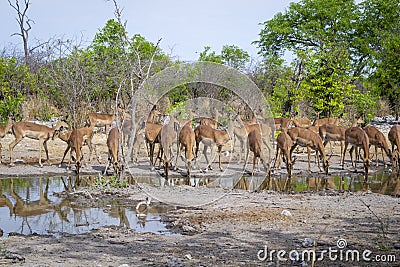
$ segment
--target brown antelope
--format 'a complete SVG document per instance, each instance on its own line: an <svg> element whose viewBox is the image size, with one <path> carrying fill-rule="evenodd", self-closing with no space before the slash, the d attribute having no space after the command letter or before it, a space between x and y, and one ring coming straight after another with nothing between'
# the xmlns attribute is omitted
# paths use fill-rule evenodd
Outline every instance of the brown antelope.
<svg viewBox="0 0 400 267"><path fill-rule="evenodd" d="M247 146L245 161L245 163L243 169L245 172L248 160L249 152L252 151L253 153L253 166L251 174L253 177L256 164L258 165L258 160L261 160L265 169L266 172L269 176L269 164L264 154L263 147L262 136L260 130L256 128L257 129L253 129L248 135Z"/></svg>
<svg viewBox="0 0 400 267"><path fill-rule="evenodd" d="M334 124L324 124L319 127L319 134L324 143L324 147L326 146L328 142L334 142L336 141L340 142L340 162L341 162L344 156L343 143L344 145L345 139L345 132L347 128L342 126L338 126ZM356 127L359 123L362 123L362 120L358 119L354 119L352 123L352 127ZM333 153L332 150L333 152L332 144L330 143L331 149L331 153Z"/></svg>
<svg viewBox="0 0 400 267"><path fill-rule="evenodd" d="M70 127L63 121L59 120L56 125L52 128L42 125L30 122L17 122L13 124L12 128L12 132L16 139L9 145L10 155L10 166L14 166L13 159L13 150L16 145L25 137L33 139L39 140L39 166L43 167L41 155L42 148L41 145L42 143L46 154L47 163L49 160L47 142L54 134L58 130Z"/></svg>
<svg viewBox="0 0 400 267"><path fill-rule="evenodd" d="M67 145L68 145L65 151L62 159L60 163L60 167L61 166L68 151L70 151L70 157L68 162L67 169L71 168L70 164L73 157L72 153L75 152L76 157L75 162L76 169L76 173L79 174L81 165L81 161L83 157L83 155L81 154L83 142L83 136L84 138L83 132L81 132L76 129L71 132L69 137L67 141Z"/></svg>
<svg viewBox="0 0 400 267"><path fill-rule="evenodd" d="M221 164L221 154L223 146L230 141L230 137L227 131L215 129L207 125L199 125L194 129L195 134L196 146L196 160L198 156L199 145L201 141L204 145L203 153L207 161L207 165L206 169L212 170L211 164L207 156L207 148L211 146L211 155L213 159L214 143L218 150L219 162L219 167L222 172L223 170Z"/></svg>
<svg viewBox="0 0 400 267"><path fill-rule="evenodd" d="M291 138L287 133L286 131L283 131L278 135L277 140L277 146L275 159L274 170L278 168L280 168L279 167L281 163L281 157L283 157L286 164L286 166L287 172L289 177L291 177L291 173L293 166L294 162L292 162L291 157L290 151L292 146L293 146L293 142Z"/></svg>
<svg viewBox="0 0 400 267"><path fill-rule="evenodd" d="M289 127L292 120L291 118L274 118L275 129L283 131L285 129L287 130Z"/></svg>
<svg viewBox="0 0 400 267"><path fill-rule="evenodd" d="M320 118L322 119L318 119L314 120L313 124L311 125L316 126L321 126L327 124L338 125L340 121L340 119L336 118Z"/></svg>
<svg viewBox="0 0 400 267"><path fill-rule="evenodd" d="M191 161L193 160L193 156L192 156L194 145L196 141L195 133L194 132L191 125L192 125L192 121L191 120L187 122L186 122L184 126L181 128L178 136L177 149L177 154L175 162L175 170L177 170L177 161L179 156L181 156L181 152L184 147L185 152L185 156L184 161L186 166L187 172L187 176L190 177L191 167Z"/></svg>
<svg viewBox="0 0 400 267"><path fill-rule="evenodd" d="M135 163L137 163L141 145L143 145L143 146L146 151L145 129L146 123L144 117L140 117L136 122L135 130L136 130L133 134L132 131L132 122L131 118L125 119L122 126L123 140L123 144L129 147L129 143L132 137L134 136L134 142L132 148L131 156L131 160Z"/></svg>
<svg viewBox="0 0 400 267"><path fill-rule="evenodd" d="M88 126L92 125L96 127L105 127L105 132L107 136L108 133L108 129L111 125L112 122L115 121L116 117L114 114L108 114L94 113L90 113L86 116L88 116L87 123Z"/></svg>
<svg viewBox="0 0 400 267"><path fill-rule="evenodd" d="M389 148L388 143L385 137L382 132L381 132L375 127L371 125L367 126L362 129L367 133L369 140L370 145L371 145L375 146L376 166L378 166L378 148L381 148L382 156L382 162L386 165L384 160L384 156L383 151L385 151L385 152L389 158L393 166L393 159L391 150Z"/></svg>
<svg viewBox="0 0 400 267"><path fill-rule="evenodd" d="M123 144L127 146L128 146L129 142L133 136L134 134L135 136L135 141L136 139L136 134L141 130L145 128L145 119L142 115L135 123L135 128L136 132L134 133L130 132L132 131L132 119L130 118L125 118L122 125L122 130Z"/></svg>
<svg viewBox="0 0 400 267"><path fill-rule="evenodd" d="M214 129L217 129L218 127L218 121L220 113L219 112L217 108L214 108L214 119L210 118L200 118L200 125L207 125Z"/></svg>
<svg viewBox="0 0 400 267"><path fill-rule="evenodd" d="M87 144L87 145L89 149L89 161L91 160L91 156L93 151L95 152L96 159L99 164L101 163L99 158L95 147L92 143L92 138L93 140L94 133L93 129L94 125L92 123L92 125L88 127L88 126L77 129L76 130L80 132L83 136L83 144ZM57 131L56 130L52 138L53 140L58 136L60 139L68 144L68 141L71 135L72 131L68 131L67 133L63 133L62 134L60 130ZM59 168L63 165L60 163ZM63 163L63 158L62 161Z"/></svg>
<svg viewBox="0 0 400 267"><path fill-rule="evenodd" d="M396 166L395 167L399 168L400 166L400 159L399 155L400 145L400 127L399 125L395 125L393 126L392 126L388 134L388 138L392 146L393 162ZM396 146L396 150L395 148Z"/></svg>
<svg viewBox="0 0 400 267"><path fill-rule="evenodd" d="M154 106L150 113L146 122L145 131L145 137L146 143L149 147L149 152L148 150L150 161L151 170L154 170L154 163L153 159L154 155L155 144L160 142L160 138L159 134L163 126L162 124L154 123L156 119L161 113L157 110L156 106Z"/></svg>
<svg viewBox="0 0 400 267"><path fill-rule="evenodd" d="M160 131L160 139L161 151L164 156L163 158L164 166L164 170L165 178L168 178L168 173L171 166L172 151L172 147L177 141L177 131L180 129L178 121L173 117L175 116L170 115L169 118L170 118L168 124L163 125Z"/></svg>
<svg viewBox="0 0 400 267"><path fill-rule="evenodd" d="M294 118L292 119L293 123L295 126L296 127L300 127L307 128L312 125L312 123L309 118L304 117L302 118Z"/></svg>
<svg viewBox="0 0 400 267"><path fill-rule="evenodd" d="M324 147L326 146L328 142L340 141L340 162L341 162L344 155L343 152L343 144L345 140L345 132L347 128L341 126L337 126L333 124L325 124L319 127L319 134L324 143L323 142ZM331 143L331 154L333 150Z"/></svg>
<svg viewBox="0 0 400 267"><path fill-rule="evenodd" d="M0 139L4 138L6 135L10 130L12 126L13 122L12 118L10 117L9 117L6 125L4 126L1 125L0 128ZM1 162L1 156L2 146L0 142L0 144L0 164Z"/></svg>
<svg viewBox="0 0 400 267"><path fill-rule="evenodd" d="M342 161L342 168L344 168L345 153L348 145L352 145L352 146L349 153L351 158L352 165L355 169L356 168L356 164L354 163L353 156L353 151L355 150L356 151L359 147L363 149L364 153L363 158L364 167L366 177L368 174L368 169L370 165L369 152L369 140L368 136L364 130L359 127L349 127L345 132L345 140L344 153Z"/></svg>
<svg viewBox="0 0 400 267"><path fill-rule="evenodd" d="M114 165L113 166L114 174L118 175L121 169L119 162L119 156L118 158L119 148L119 132L117 127L112 127L108 135L107 141L108 153L108 159L107 164L103 173L103 175L105 175L110 164Z"/></svg>
<svg viewBox="0 0 400 267"><path fill-rule="evenodd" d="M181 128L186 125L189 121L192 122L194 117L195 115L196 117L196 113L193 112L193 110L190 110L189 113L189 115L188 119L177 118L177 120Z"/></svg>
<svg viewBox="0 0 400 267"><path fill-rule="evenodd" d="M323 159L323 167L326 175L328 172L329 164L326 157L325 150L320 136L312 131L305 128L298 127L294 127L287 131L289 136L290 136L294 143L290 151L290 156L297 145L307 147L308 155L308 167L310 172L310 149L315 150L317 154L320 153ZM318 166L321 172L320 161L318 155L317 156Z"/></svg>
<svg viewBox="0 0 400 267"><path fill-rule="evenodd" d="M233 148L232 153L235 153L236 149L235 147L236 145L236 141L239 141L240 146L238 154L239 154L238 165L241 161L242 157L242 153L245 153L247 145L247 132L246 128L241 125L236 123L236 116L234 117L233 118L231 114L229 117L228 127L228 131L229 135L233 138Z"/></svg>
<svg viewBox="0 0 400 267"><path fill-rule="evenodd" d="M262 137L262 140L269 153L269 158L271 158L272 146L270 142L271 133L271 129L267 124L263 123L252 123L246 122L241 120L241 119L239 115L240 114L236 115L235 120L238 124L237 123L238 127L243 127L240 125L243 125L245 129L246 133L246 138L249 132L257 129L261 133ZM242 133L243 135L243 130Z"/></svg>

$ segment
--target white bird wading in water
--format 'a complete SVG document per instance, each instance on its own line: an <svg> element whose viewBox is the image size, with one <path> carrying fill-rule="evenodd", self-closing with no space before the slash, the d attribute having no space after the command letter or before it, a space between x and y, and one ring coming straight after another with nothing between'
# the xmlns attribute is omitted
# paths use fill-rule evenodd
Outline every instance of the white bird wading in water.
<svg viewBox="0 0 400 267"><path fill-rule="evenodd" d="M147 215L147 211L150 205L151 199L150 197L146 197L146 201L142 201L137 204L136 209L136 215L139 217L146 217Z"/></svg>

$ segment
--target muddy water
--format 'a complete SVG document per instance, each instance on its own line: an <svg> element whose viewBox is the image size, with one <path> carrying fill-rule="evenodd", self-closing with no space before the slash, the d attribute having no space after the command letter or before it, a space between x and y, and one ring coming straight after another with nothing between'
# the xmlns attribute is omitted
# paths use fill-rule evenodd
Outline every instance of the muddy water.
<svg viewBox="0 0 400 267"><path fill-rule="evenodd" d="M147 214L139 217L136 213L136 203L132 203L132 206L123 206L116 203L104 203L105 208L88 208L78 206L59 192L77 190L92 183L95 177L88 177L78 180L71 177L35 178L14 178L0 179L0 228L5 236L15 233L22 234L46 234L57 236L67 233L74 234L84 233L103 226L115 226L126 227L139 232L150 232L158 234L171 234L161 220L161 215L175 208L164 204L152 205ZM320 191L329 192L333 190L357 192L369 190L376 193L396 196L400 196L400 174L395 174L383 173L369 176L365 182L363 175L319 177L267 178L260 176L251 177L247 176L236 178L179 178L166 180L161 177L146 177L138 178L133 182L146 183L158 186L177 186L186 185L194 187L199 186L231 188L242 190L272 190L282 192L316 192Z"/></svg>
<svg viewBox="0 0 400 267"><path fill-rule="evenodd" d="M0 179L0 227L3 231L3 236L7 236L14 233L27 235L28 234L47 234L55 236L59 236L66 233L71 234L78 234L88 232L96 228L103 226L117 226L130 228L139 232L150 232L158 234L171 234L166 227L161 221L160 215L174 208L166 205L152 205L147 214L136 214L136 207L137 203L132 203L132 206L122 206L117 203L104 203L105 208L87 208L78 206L65 197L62 197L59 193L67 189L79 189L79 186L85 186L85 183L78 185L74 177L58 177L56 178L18 178Z"/></svg>
<svg viewBox="0 0 400 267"><path fill-rule="evenodd" d="M317 192L323 190L330 189L340 191L349 191L353 192L370 190L375 193L396 196L400 196L400 174L396 173L391 174L384 172L378 174L370 175L366 181L363 174L355 175L333 176L303 177L282 178L276 177L267 178L261 175L252 177L247 175L233 178L231 177L221 177L215 178L211 177L191 178L174 178L167 180L161 177L145 177L137 178L138 183L145 183L160 186L178 186L185 185L194 187L199 186L231 188L245 190L271 190L281 192Z"/></svg>

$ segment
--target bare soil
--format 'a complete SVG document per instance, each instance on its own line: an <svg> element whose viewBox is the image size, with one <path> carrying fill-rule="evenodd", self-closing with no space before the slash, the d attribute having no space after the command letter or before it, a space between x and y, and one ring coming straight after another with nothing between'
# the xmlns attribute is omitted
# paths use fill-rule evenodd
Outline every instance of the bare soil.
<svg viewBox="0 0 400 267"><path fill-rule="evenodd" d="M76 203L90 207L102 207L103 199L113 199L128 203L144 200L147 195L156 196L152 203L157 203L157 196L163 198L179 196L180 203L187 203L164 215L164 220L175 235L160 235L149 233L139 233L127 228L105 227L86 234L57 237L35 235L25 236L16 235L0 238L0 265L17 266L313 266L311 261L290 260L288 253L293 250L300 253L306 250L315 251L318 259L314 261L314 266L400 266L400 201L398 197L376 194L368 190L361 192L351 192L334 190L328 187L318 192L294 193L281 193L265 190L254 192L219 187L215 188L179 185L168 187L163 187L137 184L121 189L113 189L107 194L98 188L90 187L70 195ZM23 159L21 163L9 168L8 144L12 141L13 136L7 136L0 141L3 145L2 158L3 164L0 168L0 177L46 175L59 175L74 174L58 166L66 145L60 140L49 141L50 163L42 168L37 165L38 141L25 139L15 149L15 159ZM101 158L101 165L92 160L83 173L99 173L103 171L107 158L104 135L97 133L94 143ZM295 166L295 174L307 176L322 175L312 162L312 174L307 171L307 156L301 155ZM330 158L330 173L353 173L350 162L346 160L345 170L341 169L338 160L339 156L335 155ZM345 260L346 251L359 251L359 260ZM388 259L391 254L397 258L395 262L377 262L378 256ZM148 172L147 162L132 171ZM337 248L339 239L346 239L347 245L342 248ZM272 258L263 259L265 247L270 254L273 249ZM278 262L277 251L285 250L287 254L281 256L282 260ZM194 200L202 200L208 205L200 205L193 207ZM368 250L372 253L367 255L368 261L362 259L362 253ZM286 171L282 168L274 177L284 176ZM207 174L214 175L220 172L215 170ZM327 255L329 250L333 251L330 259ZM371 172L378 169L371 167Z"/></svg>

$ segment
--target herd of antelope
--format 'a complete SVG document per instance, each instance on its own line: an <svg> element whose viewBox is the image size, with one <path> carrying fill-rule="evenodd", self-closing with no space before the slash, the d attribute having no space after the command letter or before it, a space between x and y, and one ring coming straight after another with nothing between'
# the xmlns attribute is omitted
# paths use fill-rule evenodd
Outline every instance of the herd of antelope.
<svg viewBox="0 0 400 267"><path fill-rule="evenodd" d="M224 151L231 152L238 155L238 163L241 162L243 152L245 157L243 169L245 172L251 151L253 155L253 161L252 176L261 161L267 174L270 175L272 162L271 152L276 148L275 159L273 170L279 169L283 157L289 178L296 160L292 155L297 146L306 147L308 155L308 168L310 172L310 153L311 149L315 151L319 170L327 174L329 169L329 159L327 155L326 146L329 142L340 142L340 163L343 170L347 147L352 146L349 151L352 165L355 169L359 150L364 150L361 155L366 176L370 166L370 145L375 146L376 165L378 166L378 148L382 149L382 160L385 164L383 150L395 169L399 167L400 126L392 126L388 135L388 139L392 145L390 149L385 135L374 126L358 127L362 121L355 119L350 127L339 126L340 119L329 118L315 119L313 123L307 118L278 118L272 119L254 118L250 121L243 120L239 114L228 114L228 124L224 126L219 122L219 111L214 109L214 118L199 117L191 110L187 119L179 119L172 115L165 116L154 106L147 118L136 118L135 133L131 134L132 120L126 120L121 124L121 133L115 123L116 115L93 113L87 114L87 126L69 131L69 125L60 119L53 128L31 122L13 122L10 118L5 126L0 126L0 138L4 137L10 130L16 139L9 144L10 160L10 165L14 166L13 151L15 147L24 137L39 140L39 165L42 166L42 144L45 151L48 163L49 159L47 141L57 137L64 141L67 145L59 166L61 167L67 153L70 152L67 168L71 168L71 159L75 160L75 170L78 174L83 162L82 145L87 144L89 151L89 161L94 150L98 163L100 161L92 141L94 134L94 127L106 127L108 154L108 162L104 171L105 175L110 164L114 167L114 173L119 173L125 165L121 163L120 151L121 145L127 145L130 139L134 138L131 160L137 163L139 151L142 147L146 149L151 169L154 170L158 158L163 167L164 175L168 177L170 169L178 170L178 158L184 162L187 176L191 175L192 168L198 167L199 152L201 144L207 164L204 171L212 170L212 163L216 152L218 156L219 170L223 170L221 157ZM207 150L211 148L211 158L207 154ZM275 139L275 130L280 132ZM162 122L160 118L168 118ZM333 152L331 143L331 157ZM2 147L0 143L0 156ZM320 164L321 159L323 171Z"/></svg>

